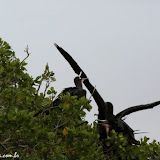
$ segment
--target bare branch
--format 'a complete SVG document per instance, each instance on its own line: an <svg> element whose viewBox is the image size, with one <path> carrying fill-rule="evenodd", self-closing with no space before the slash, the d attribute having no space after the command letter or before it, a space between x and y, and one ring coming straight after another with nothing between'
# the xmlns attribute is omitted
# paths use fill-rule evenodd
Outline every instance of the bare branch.
<svg viewBox="0 0 160 160"><path fill-rule="evenodd" d="M89 98L89 102L94 93L96 88L96 84L91 95Z"/></svg>
<svg viewBox="0 0 160 160"><path fill-rule="evenodd" d="M24 58L21 63L25 61L29 56L30 55L29 50L28 44L24 51L25 52L27 53L27 57Z"/></svg>

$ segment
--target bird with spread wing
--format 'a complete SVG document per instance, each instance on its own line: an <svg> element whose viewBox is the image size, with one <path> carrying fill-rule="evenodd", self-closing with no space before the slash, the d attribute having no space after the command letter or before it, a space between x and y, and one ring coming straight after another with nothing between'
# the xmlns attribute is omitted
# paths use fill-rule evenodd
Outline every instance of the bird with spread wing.
<svg viewBox="0 0 160 160"><path fill-rule="evenodd" d="M86 87L92 95L98 107L98 132L100 136L100 140L104 145L105 147L105 140L109 134L109 131L112 129L119 133L122 132L125 137L127 137L128 143L131 144L139 144L139 143L134 137L134 130L125 122L121 119L125 116L135 112L147 109L150 109L160 104L160 101L155 102L150 104L134 106L135 107L130 107L122 111L116 115L113 114L113 107L112 103L108 102L105 102L101 96L98 92L96 88L92 85L84 72L72 57L62 48L55 44L56 47L62 55L68 62L72 68L75 72L75 73L79 75L81 72L81 78L87 78L84 82L84 83Z"/></svg>

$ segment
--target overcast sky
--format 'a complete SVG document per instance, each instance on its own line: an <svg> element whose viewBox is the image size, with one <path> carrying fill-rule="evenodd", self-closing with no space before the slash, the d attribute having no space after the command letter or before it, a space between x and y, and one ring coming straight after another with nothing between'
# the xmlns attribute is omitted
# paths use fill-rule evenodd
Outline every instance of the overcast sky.
<svg viewBox="0 0 160 160"><path fill-rule="evenodd" d="M69 65L53 45L55 43L64 48L78 63L88 76L91 82L97 89L105 101L113 102L115 114L121 111L125 108L141 104L145 104L160 100L160 0L132 0L128 1L122 0L108 1L110 0L83 0L79 1L71 0L35 0L19 1L21 0L8 1L0 0L0 37L8 42L16 53L16 56L22 60L25 56L24 49L28 44L31 54L27 60L28 64L27 67L29 74L35 77L42 73L47 62L49 63L50 69L55 72L56 81L53 85L58 92L67 87L74 86L73 80L76 75ZM153 109L139 112L129 115L125 121L134 129L150 133L144 134L139 134L135 137L139 139L144 136L160 141L160 105ZM97 117L93 115L97 112L97 105L92 102L93 110L88 114L86 118L89 122L93 122ZM88 97L90 96L88 91Z"/></svg>

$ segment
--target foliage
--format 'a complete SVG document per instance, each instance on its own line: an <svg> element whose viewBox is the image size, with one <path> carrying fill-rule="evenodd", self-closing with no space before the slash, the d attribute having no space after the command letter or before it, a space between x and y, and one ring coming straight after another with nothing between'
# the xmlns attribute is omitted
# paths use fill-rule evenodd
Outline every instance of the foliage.
<svg viewBox="0 0 160 160"><path fill-rule="evenodd" d="M35 113L45 107L50 105L56 94L56 92L51 84L51 83L55 81L54 73L49 70L49 66L46 65L44 73L34 79L25 71L27 71L25 67L27 64L25 61L29 54L27 49L27 57L21 61L17 58L8 43L0 39L0 136L0 155L12 154L13 156L16 151L19 155L20 159L41 160L60 160L64 159L69 160L102 160L106 159L111 160L116 160L119 156L123 159L145 159L160 159L160 144L155 141L147 145L148 140L145 136L143 140L141 140L141 146L132 145L134 146L128 146L126 140L122 134L118 134L112 131L111 137L108 137L107 142L107 151L104 155L102 145L99 141L99 136L97 133L96 123L90 125L84 120L85 116L85 108L89 111L91 107L88 100L83 97L79 99L75 96L71 96L68 94L60 96L64 103L59 105L60 109L58 107L52 110L49 115L41 114L37 117L32 117ZM39 93L43 82L45 85L44 93Z"/></svg>
<svg viewBox="0 0 160 160"><path fill-rule="evenodd" d="M111 137L108 137L107 140L107 160L110 160L111 158L116 160L118 157L122 159L123 160L159 160L160 158L160 145L159 141L158 143L154 140L153 142L148 144L147 141L148 143L149 138L145 137L140 141L140 145L128 145L126 138L124 138L122 133L118 134L113 130L111 132Z"/></svg>
<svg viewBox="0 0 160 160"><path fill-rule="evenodd" d="M42 108L50 105L56 93L53 87L50 87L50 83L55 81L54 73L48 70L50 66L46 65L44 73L34 79L26 72L25 61L21 61L15 57L15 53L11 49L7 42L5 42L0 39L0 135L0 155L18 153L21 159L53 159L57 160L66 159L103 159L103 155L102 148L98 140L98 136L96 132L96 128L94 128L90 125L84 123L85 109L89 110L92 108L88 103L89 101L83 97L77 100L77 97L73 97L68 94L61 97L64 103L60 104L61 110L57 108L52 110L49 115L42 114L37 117L33 117L34 114ZM43 93L39 93L42 83L47 83Z"/></svg>

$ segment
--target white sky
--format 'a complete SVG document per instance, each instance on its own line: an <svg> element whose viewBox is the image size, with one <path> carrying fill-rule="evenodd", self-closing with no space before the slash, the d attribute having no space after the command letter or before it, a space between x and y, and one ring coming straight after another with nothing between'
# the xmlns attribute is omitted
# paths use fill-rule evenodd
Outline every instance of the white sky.
<svg viewBox="0 0 160 160"><path fill-rule="evenodd" d="M160 100L160 44L160 1L156 0L136 0L132 1L118 0L113 1L105 0L83 0L79 1L71 0L64 1L60 0L32 0L22 1L18 0L10 1L4 1L0 0L0 37L8 42L16 53L16 56L22 60L25 56L24 49L28 44L31 54L27 61L28 63L28 71L34 78L42 73L47 62L49 63L50 69L54 71L57 80L53 85L59 93L63 88L73 86L73 79L76 75L69 65L52 44L55 43L64 48L78 63L88 76L91 82L97 89L105 101L113 102L115 114L128 107L149 103ZM160 128L158 124L160 123L160 106L151 110L143 111L127 116L126 122L135 130L140 129L141 132L150 132L146 134L140 134L135 137L138 139L144 136L160 141ZM92 122L97 118L93 115L97 112L97 107L95 103L92 103L93 108L91 112L87 114L87 121ZM88 97L91 95L88 92Z"/></svg>

